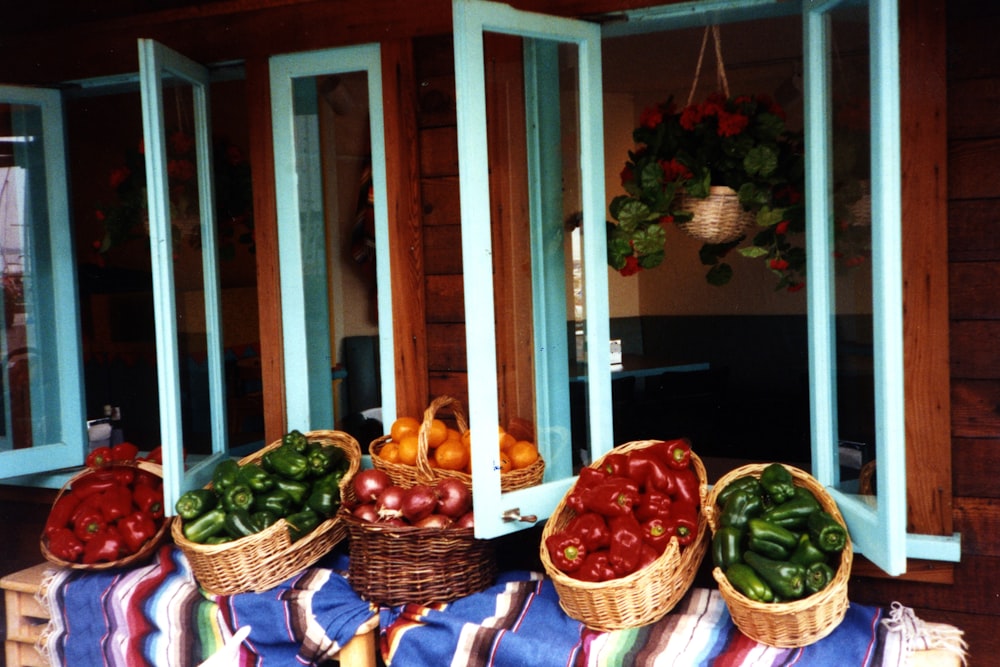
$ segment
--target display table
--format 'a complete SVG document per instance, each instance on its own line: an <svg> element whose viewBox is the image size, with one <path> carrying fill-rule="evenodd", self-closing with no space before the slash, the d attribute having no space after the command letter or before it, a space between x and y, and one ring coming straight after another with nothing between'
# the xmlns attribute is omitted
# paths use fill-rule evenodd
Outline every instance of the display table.
<svg viewBox="0 0 1000 667"><path fill-rule="evenodd" d="M961 663L961 635L955 628L924 624L899 604L887 609L851 604L844 621L830 636L803 649L773 649L749 640L734 627L716 589L695 588L661 621L641 628L607 633L594 632L562 613L554 587L540 572L504 571L491 589L440 606L406 605L378 610L359 598L340 573L346 572L347 556L339 550L270 591L226 596L210 595L198 586L181 551L167 544L148 565L117 572L87 573L40 566L5 577L8 626L25 625L24 631L8 632L8 666L108 664L194 666L217 657L208 664L257 665L324 664L336 659L345 667L375 667L377 649L387 666L410 667L448 665L645 665L774 665L955 666ZM45 649L36 653L33 642Z"/></svg>

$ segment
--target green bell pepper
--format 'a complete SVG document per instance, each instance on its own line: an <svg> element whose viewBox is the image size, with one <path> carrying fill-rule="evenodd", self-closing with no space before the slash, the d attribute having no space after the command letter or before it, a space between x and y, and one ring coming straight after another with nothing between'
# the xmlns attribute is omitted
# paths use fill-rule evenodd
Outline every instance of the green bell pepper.
<svg viewBox="0 0 1000 667"><path fill-rule="evenodd" d="M222 507L226 512L231 512L237 509L248 510L252 507L254 499L253 493L249 486L241 483L237 483L225 490L222 495Z"/></svg>
<svg viewBox="0 0 1000 667"><path fill-rule="evenodd" d="M254 462L250 462L240 466L238 477L238 482L246 485L255 493L261 493L269 491L274 488L274 481L271 475L259 464Z"/></svg>
<svg viewBox="0 0 1000 667"><path fill-rule="evenodd" d="M786 558L798 545L799 536L788 529L773 524L761 518L753 517L748 520L749 537L771 542L781 546L786 552Z"/></svg>
<svg viewBox="0 0 1000 667"><path fill-rule="evenodd" d="M308 473L309 467L308 460L304 454L300 453L293 447L289 445L282 445L277 448L268 452L264 457L267 461L272 471L278 476L297 481L305 479Z"/></svg>
<svg viewBox="0 0 1000 667"><path fill-rule="evenodd" d="M269 511L273 513L278 517L282 517L290 513L293 507L293 502L291 496L284 490L280 488L275 488L267 492L254 495L254 503L252 509L255 511Z"/></svg>
<svg viewBox="0 0 1000 667"><path fill-rule="evenodd" d="M763 503L759 494L749 489L741 489L729 496L719 518L720 526L729 527L745 528L750 518L758 516L763 512Z"/></svg>
<svg viewBox="0 0 1000 667"><path fill-rule="evenodd" d="M341 465L345 458L343 451L334 446L328 446L317 443L311 443L305 454L308 462L309 474L312 477L320 477L334 471Z"/></svg>
<svg viewBox="0 0 1000 667"><path fill-rule="evenodd" d="M752 475L745 475L735 479L731 482L717 494L716 503L720 508L724 507L729 497L737 491L747 489L759 494L760 490L760 484L758 478Z"/></svg>
<svg viewBox="0 0 1000 667"><path fill-rule="evenodd" d="M304 453L308 447L309 442L306 436L297 429L294 429L282 436L282 445L288 445L295 451L299 453Z"/></svg>
<svg viewBox="0 0 1000 667"><path fill-rule="evenodd" d="M278 520L278 516L273 512L269 510L257 510L250 514L250 518L252 521L258 532L260 532L268 528Z"/></svg>
<svg viewBox="0 0 1000 667"><path fill-rule="evenodd" d="M250 513L245 509L236 509L226 513L224 523L225 529L228 534L236 539L249 536L258 532L258 528L251 517Z"/></svg>
<svg viewBox="0 0 1000 667"><path fill-rule="evenodd" d="M803 528L812 512L819 510L821 506L813 494L808 489L801 487L796 487L793 496L784 502L765 511L761 517L770 523L791 529Z"/></svg>
<svg viewBox="0 0 1000 667"><path fill-rule="evenodd" d="M780 505L793 497L795 488L793 476L789 470L779 463L772 463L763 469L760 478L760 485L773 502L774 505Z"/></svg>
<svg viewBox="0 0 1000 667"><path fill-rule="evenodd" d="M711 545L712 556L714 565L725 571L732 565L741 562L743 547L744 530L733 526L719 528L713 537Z"/></svg>
<svg viewBox="0 0 1000 667"><path fill-rule="evenodd" d="M805 586L808 593L816 593L824 589L831 583L835 576L835 572L831 566L824 562L818 562L811 565L806 569Z"/></svg>
<svg viewBox="0 0 1000 667"><path fill-rule="evenodd" d="M275 479L276 489L281 490L289 496L293 507L301 507L305 502L310 491L310 485L306 482L294 480L276 476Z"/></svg>
<svg viewBox="0 0 1000 667"><path fill-rule="evenodd" d="M321 515L310 509L305 509L301 511L285 517L288 526L289 533L292 543L305 536L317 527L322 521Z"/></svg>
<svg viewBox="0 0 1000 667"><path fill-rule="evenodd" d="M237 483L239 475L239 464L233 459L226 458L219 462L213 471L212 480L212 485L219 493L223 493L227 489Z"/></svg>
<svg viewBox="0 0 1000 667"><path fill-rule="evenodd" d="M229 534L217 534L219 535L214 535L206 539L202 544L209 545L217 545L227 543L232 541L232 538L227 535Z"/></svg>
<svg viewBox="0 0 1000 667"><path fill-rule="evenodd" d="M218 502L218 496L215 491L208 489L193 489L186 492L179 497L175 504L175 512L184 520L192 520L214 508Z"/></svg>
<svg viewBox="0 0 1000 667"><path fill-rule="evenodd" d="M810 515L807 524L811 540L821 550L828 553L838 553L845 548L847 540L847 530L830 513L821 510Z"/></svg>
<svg viewBox="0 0 1000 667"><path fill-rule="evenodd" d="M214 507L191 521L187 521L183 523L182 530L185 537L192 542L203 543L209 538L224 532L226 513L221 507Z"/></svg>
<svg viewBox="0 0 1000 667"><path fill-rule="evenodd" d="M743 561L753 569L771 588L774 594L783 600L793 600L801 598L805 591L806 569L797 563L768 558L749 550L743 553Z"/></svg>
<svg viewBox="0 0 1000 667"><path fill-rule="evenodd" d="M818 562L825 562L827 558L827 554L814 545L808 533L801 533L797 546L787 560L807 567Z"/></svg>
<svg viewBox="0 0 1000 667"><path fill-rule="evenodd" d="M742 562L738 562L730 566L725 572L726 577L730 584L749 599L760 602L771 602L774 598L774 594L768 585L757 573L754 569Z"/></svg>
<svg viewBox="0 0 1000 667"><path fill-rule="evenodd" d="M324 517L332 517L337 511L340 505L340 495L339 478L336 473L332 473L315 481L306 502L306 506Z"/></svg>

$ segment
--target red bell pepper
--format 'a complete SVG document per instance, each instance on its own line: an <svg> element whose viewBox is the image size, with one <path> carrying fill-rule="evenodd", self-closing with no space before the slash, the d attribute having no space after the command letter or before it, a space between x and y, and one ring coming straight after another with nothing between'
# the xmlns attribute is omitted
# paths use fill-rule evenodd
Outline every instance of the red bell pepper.
<svg viewBox="0 0 1000 667"><path fill-rule="evenodd" d="M675 501L672 506L672 510L671 521L674 527L674 531L678 539L678 545L682 547L691 544L697 536L698 532L698 512L697 505L688 502L680 501Z"/></svg>
<svg viewBox="0 0 1000 667"><path fill-rule="evenodd" d="M133 488L132 495L133 504L141 510L149 513L153 519L158 519L164 516L163 493L161 488L153 488L152 486L137 483Z"/></svg>
<svg viewBox="0 0 1000 667"><path fill-rule="evenodd" d="M146 542L157 533L157 524L149 513L142 511L136 511L118 520L117 526L124 544L130 554L137 552Z"/></svg>
<svg viewBox="0 0 1000 667"><path fill-rule="evenodd" d="M688 502L696 506L700 505L700 481L694 469L690 468L677 469L668 468L674 482L671 496L673 500L683 502Z"/></svg>
<svg viewBox="0 0 1000 667"><path fill-rule="evenodd" d="M84 542L88 542L98 533L106 527L106 521L101 508L88 499L80 504L74 514L72 521L73 531L76 537Z"/></svg>
<svg viewBox="0 0 1000 667"><path fill-rule="evenodd" d="M78 495L82 500L94 495L105 492L113 487L121 484L111 470L101 470L86 474L76 479L72 482L70 487L73 493Z"/></svg>
<svg viewBox="0 0 1000 667"><path fill-rule="evenodd" d="M588 554L580 568L575 571L572 576L579 580L589 582L601 582L616 578L615 570L611 567L608 551L604 550L598 552Z"/></svg>
<svg viewBox="0 0 1000 667"><path fill-rule="evenodd" d="M613 517L632 514L633 508L639 503L639 494L637 485L626 478L620 477L612 477L603 482L582 492L582 499L585 508L608 517Z"/></svg>
<svg viewBox="0 0 1000 667"><path fill-rule="evenodd" d="M670 491L672 481L666 465L653 451L639 449L628 454L627 474L643 491L656 490L666 492Z"/></svg>
<svg viewBox="0 0 1000 667"><path fill-rule="evenodd" d="M102 446L94 449L85 457L85 466L92 468L97 468L107 464L112 460L112 452L110 447Z"/></svg>
<svg viewBox="0 0 1000 667"><path fill-rule="evenodd" d="M70 562L77 562L83 554L84 549L84 545L82 541L78 539L70 529L66 527L59 527L47 533L46 538L49 551L58 558Z"/></svg>
<svg viewBox="0 0 1000 667"><path fill-rule="evenodd" d="M601 467L609 476L628 476L628 456L620 453L609 453L604 458Z"/></svg>
<svg viewBox="0 0 1000 667"><path fill-rule="evenodd" d="M666 549L670 539L676 533L676 524L672 523L671 519L663 517L655 517L641 524L643 542L656 550L658 555Z"/></svg>
<svg viewBox="0 0 1000 667"><path fill-rule="evenodd" d="M138 452L138 448L135 444L125 441L111 447L111 461L132 461L136 459Z"/></svg>
<svg viewBox="0 0 1000 667"><path fill-rule="evenodd" d="M609 522L611 533L611 540L609 552L609 562L618 577L626 576L635 571L638 565L643 541L641 527L633 514L628 514L614 517Z"/></svg>
<svg viewBox="0 0 1000 667"><path fill-rule="evenodd" d="M47 535L56 529L68 528L74 512L81 502L81 497L70 490L60 496L55 502L48 515L45 526L44 531Z"/></svg>
<svg viewBox="0 0 1000 667"><path fill-rule="evenodd" d="M682 469L690 467L692 449L690 441L684 438L663 442L660 446L663 455L663 459L668 466L675 469Z"/></svg>
<svg viewBox="0 0 1000 667"><path fill-rule="evenodd" d="M571 573L577 571L582 565L587 554L587 550L580 537L563 530L555 533L547 537L545 544L555 566L564 573Z"/></svg>
<svg viewBox="0 0 1000 667"><path fill-rule="evenodd" d="M594 551L609 546L611 537L609 528L604 516L594 512L586 512L573 518L566 527L565 531L581 538L585 547L588 551Z"/></svg>
<svg viewBox="0 0 1000 667"><path fill-rule="evenodd" d="M111 562L116 560L124 553L122 538L116 526L106 526L97 532L93 536L84 546L82 560L83 564L92 564L102 562Z"/></svg>
<svg viewBox="0 0 1000 667"><path fill-rule="evenodd" d="M665 518L669 517L671 501L670 497L665 493L655 490L651 490L640 495L639 503L635 510L636 517L641 523L657 517Z"/></svg>
<svg viewBox="0 0 1000 667"><path fill-rule="evenodd" d="M162 464L162 446L158 446L149 452L148 452L144 459L145 460L153 463Z"/></svg>
<svg viewBox="0 0 1000 667"><path fill-rule="evenodd" d="M576 482L566 498L566 504L578 514L582 514L585 510L582 498L582 492L587 489L605 480L608 476L606 472L602 469L584 467L580 471Z"/></svg>
<svg viewBox="0 0 1000 667"><path fill-rule="evenodd" d="M98 495L95 501L102 511L105 521L110 524L127 515L132 512L132 492L128 487L118 484Z"/></svg>
<svg viewBox="0 0 1000 667"><path fill-rule="evenodd" d="M162 488L162 478L149 471L140 468L136 468L133 484L135 487L142 486L147 486L155 490Z"/></svg>
<svg viewBox="0 0 1000 667"><path fill-rule="evenodd" d="M658 551L649 545L650 544L642 543L640 550L640 554L636 568L636 572L640 570L652 563L662 554L662 551Z"/></svg>

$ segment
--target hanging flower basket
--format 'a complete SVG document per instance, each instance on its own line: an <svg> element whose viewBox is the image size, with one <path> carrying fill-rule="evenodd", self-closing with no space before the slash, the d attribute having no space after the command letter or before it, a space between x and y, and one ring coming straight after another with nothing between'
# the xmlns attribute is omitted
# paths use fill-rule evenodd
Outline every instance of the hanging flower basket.
<svg viewBox="0 0 1000 667"><path fill-rule="evenodd" d="M729 186L714 186L710 188L708 196L703 198L688 196L680 191L675 198L675 209L691 213L691 220L676 223L678 228L693 238L708 244L720 244L736 241L748 233L754 226L756 217L754 212L745 210L740 202L738 193Z"/></svg>

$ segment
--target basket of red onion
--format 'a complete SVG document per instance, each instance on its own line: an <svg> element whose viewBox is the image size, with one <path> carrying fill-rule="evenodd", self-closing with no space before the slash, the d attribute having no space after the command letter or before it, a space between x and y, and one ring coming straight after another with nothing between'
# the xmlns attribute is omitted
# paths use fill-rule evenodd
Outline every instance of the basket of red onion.
<svg viewBox="0 0 1000 667"><path fill-rule="evenodd" d="M340 515L348 530L350 561L348 579L356 592L366 600L384 606L395 606L407 603L429 604L449 601L483 590L493 583L496 575L496 558L491 541L475 539L473 528L472 497L468 487L458 479L444 478L425 484L415 484L405 487L394 484L388 474L378 468L359 471L352 481L356 502L341 506Z"/></svg>

